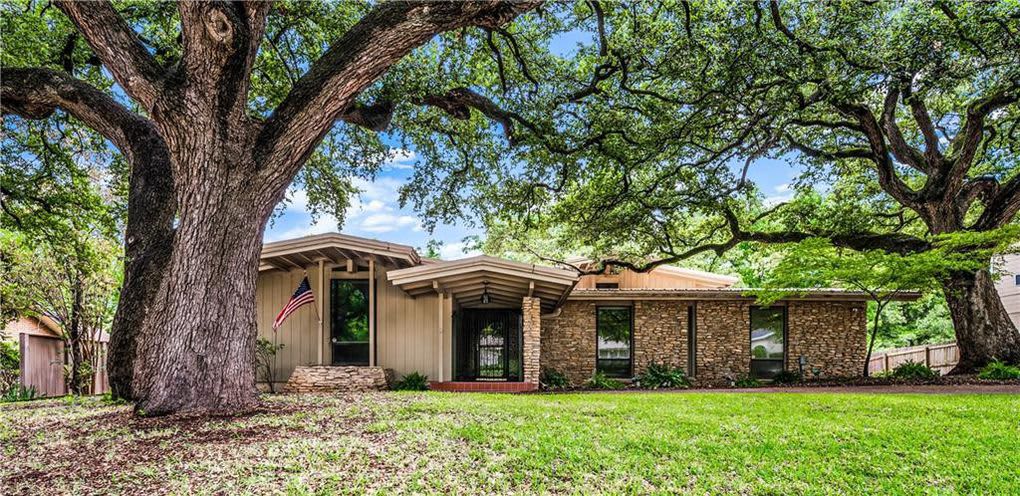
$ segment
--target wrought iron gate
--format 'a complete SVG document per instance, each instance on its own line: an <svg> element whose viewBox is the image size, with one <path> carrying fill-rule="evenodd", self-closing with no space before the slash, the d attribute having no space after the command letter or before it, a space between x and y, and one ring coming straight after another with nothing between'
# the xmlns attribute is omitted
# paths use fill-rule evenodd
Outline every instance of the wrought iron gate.
<svg viewBox="0 0 1020 496"><path fill-rule="evenodd" d="M457 380L466 381L520 381L522 377L522 350L521 311L513 309L466 309L457 318L455 362Z"/></svg>

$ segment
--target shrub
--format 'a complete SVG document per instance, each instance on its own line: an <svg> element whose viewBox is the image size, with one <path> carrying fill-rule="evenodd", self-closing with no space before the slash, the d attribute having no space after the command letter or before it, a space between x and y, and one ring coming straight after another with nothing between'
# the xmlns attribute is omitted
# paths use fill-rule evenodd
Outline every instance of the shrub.
<svg viewBox="0 0 1020 496"><path fill-rule="evenodd" d="M569 386L569 380L563 373L551 368L546 368L542 370L540 377L540 384L543 389L562 389Z"/></svg>
<svg viewBox="0 0 1020 496"><path fill-rule="evenodd" d="M587 380L586 386L593 389L611 390L612 389L620 389L624 387L624 385L621 381L610 378L607 377L603 371L596 371L588 381Z"/></svg>
<svg viewBox="0 0 1020 496"><path fill-rule="evenodd" d="M256 370L256 377L267 383L269 388L270 393L275 393L275 370L274 363L276 354L285 347L283 344L276 344L264 338L258 338L256 344L255 364Z"/></svg>
<svg viewBox="0 0 1020 496"><path fill-rule="evenodd" d="M998 360L994 360L981 369L978 375L979 379L998 380L1020 379L1020 367L1012 366Z"/></svg>
<svg viewBox="0 0 1020 496"><path fill-rule="evenodd" d="M37 391L34 386L26 387L19 384L0 394L0 403L7 402L30 401L38 398L39 396Z"/></svg>
<svg viewBox="0 0 1020 496"><path fill-rule="evenodd" d="M801 378L799 374L795 372L787 370L783 370L776 374L772 379L773 383L778 384L792 384L800 382Z"/></svg>
<svg viewBox="0 0 1020 496"><path fill-rule="evenodd" d="M666 365L652 362L648 366L644 372L635 378L635 382L639 387L648 389L667 388L686 388L691 385L682 368L672 368Z"/></svg>
<svg viewBox="0 0 1020 496"><path fill-rule="evenodd" d="M7 341L0 341L0 395L3 395L18 385L20 374L20 353L18 347L15 343Z"/></svg>
<svg viewBox="0 0 1020 496"><path fill-rule="evenodd" d="M407 374L393 384L392 388L393 390L414 391L424 391L429 389L428 380L428 376L415 372L411 372L413 373Z"/></svg>
<svg viewBox="0 0 1020 496"><path fill-rule="evenodd" d="M756 388L761 387L762 383L757 379L753 377L749 376L743 376L734 381L733 385L737 388Z"/></svg>
<svg viewBox="0 0 1020 496"><path fill-rule="evenodd" d="M930 368L926 364L911 361L907 361L896 366L893 370L891 377L903 379L932 379L938 377L938 373Z"/></svg>

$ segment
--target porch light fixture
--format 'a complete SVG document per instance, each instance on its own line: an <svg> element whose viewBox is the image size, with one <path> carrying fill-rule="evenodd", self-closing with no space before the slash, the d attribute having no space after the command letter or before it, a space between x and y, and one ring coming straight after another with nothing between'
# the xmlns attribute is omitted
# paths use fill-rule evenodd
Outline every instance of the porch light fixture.
<svg viewBox="0 0 1020 496"><path fill-rule="evenodd" d="M491 297L488 291L487 286L488 282L483 280L483 292L480 299L481 304L487 304L491 303Z"/></svg>

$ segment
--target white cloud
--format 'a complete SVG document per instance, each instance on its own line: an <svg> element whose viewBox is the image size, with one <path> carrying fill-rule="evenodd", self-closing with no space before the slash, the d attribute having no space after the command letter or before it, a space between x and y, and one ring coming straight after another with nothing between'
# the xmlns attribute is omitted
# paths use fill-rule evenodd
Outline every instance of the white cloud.
<svg viewBox="0 0 1020 496"><path fill-rule="evenodd" d="M366 217L360 222L358 226L361 230L374 233L382 233L391 232L400 229L411 228L418 231L420 228L418 220L414 217L409 215L397 215L386 213L376 213Z"/></svg>
<svg viewBox="0 0 1020 496"><path fill-rule="evenodd" d="M788 183L783 183L776 186L775 186L774 190L779 193L785 192L790 190L792 186Z"/></svg>
<svg viewBox="0 0 1020 496"><path fill-rule="evenodd" d="M469 257L479 255L482 253L477 250L472 250L464 251L467 244L463 242L455 242L457 243L444 244L439 251L440 258L444 260L451 260Z"/></svg>
<svg viewBox="0 0 1020 496"><path fill-rule="evenodd" d="M310 221L307 223L300 223L296 226L281 232L278 232L274 229L267 230L265 237L266 241L269 242L289 239L316 234L320 234L330 232L337 232L338 228L338 222L336 218L330 215L322 215L315 221Z"/></svg>
<svg viewBox="0 0 1020 496"><path fill-rule="evenodd" d="M389 156L383 165L383 169L401 169L405 170L409 169L413 169L416 157L416 153L410 150L397 148L389 151Z"/></svg>

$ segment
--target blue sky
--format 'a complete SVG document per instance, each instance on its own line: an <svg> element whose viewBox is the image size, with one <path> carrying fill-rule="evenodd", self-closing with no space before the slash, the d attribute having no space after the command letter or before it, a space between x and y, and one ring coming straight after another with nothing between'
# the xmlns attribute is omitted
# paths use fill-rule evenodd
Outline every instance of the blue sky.
<svg viewBox="0 0 1020 496"><path fill-rule="evenodd" d="M459 225L439 225L432 235L422 229L418 216L412 209L399 207L399 189L411 176L416 159L414 152L409 150L395 150L392 159L385 164L374 181L357 180L355 184L362 191L352 204L339 232L423 248L430 239L442 241L441 258L453 259L476 254L472 252L464 252L466 236L485 234L479 230ZM303 190L294 191L292 204L266 229L265 241L274 241L312 234L337 231L337 219L331 216L321 216L315 221L308 211L306 197ZM788 200L793 194L790 184L799 172L800 168L783 160L766 159L756 162L749 168L748 177L757 184L770 203Z"/></svg>

